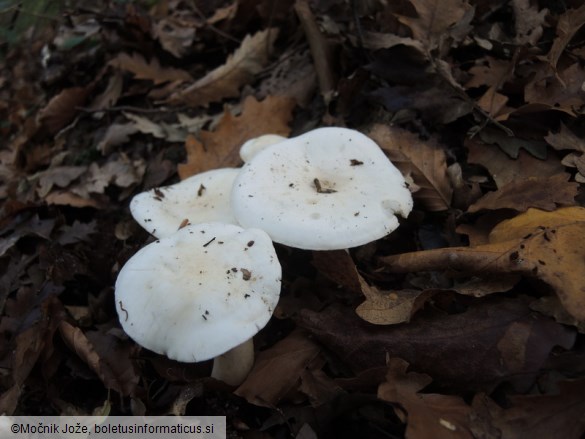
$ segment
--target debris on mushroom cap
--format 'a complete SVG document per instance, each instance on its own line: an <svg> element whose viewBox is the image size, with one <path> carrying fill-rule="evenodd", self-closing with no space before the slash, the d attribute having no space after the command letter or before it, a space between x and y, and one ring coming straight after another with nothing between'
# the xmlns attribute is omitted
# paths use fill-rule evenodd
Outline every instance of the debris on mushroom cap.
<svg viewBox="0 0 585 439"><path fill-rule="evenodd" d="M273 134L267 134L248 140L242 145L240 149L240 156L243 162L248 162L254 156L259 152L267 147L275 144L287 139L287 138L279 135Z"/></svg>
<svg viewBox="0 0 585 439"><path fill-rule="evenodd" d="M119 319L125 332L139 344L153 351L182 362L195 362L211 359L250 339L268 322L278 301L281 283L281 268L270 239L265 232L255 229L244 230L238 226L218 223L206 223L186 227L172 235L150 244L139 251L123 266L116 281L115 298ZM251 275L246 277L244 269Z"/></svg>
<svg viewBox="0 0 585 439"><path fill-rule="evenodd" d="M235 218L244 227L255 227L266 231L275 242L298 248L317 250L328 250L354 247L379 239L395 230L399 226L396 214L406 218L412 209L412 197L402 174L388 159L374 141L357 131L343 128L320 128L295 138L289 139L273 145L260 152L244 165L233 186L231 199Z"/></svg>
<svg viewBox="0 0 585 439"><path fill-rule="evenodd" d="M158 238L169 236L185 225L207 222L222 222L232 224L237 224L230 203L230 194L233 182L239 171L235 168L223 168L209 171L192 176L174 185L157 188L135 195L130 204L130 209L133 216L138 223L151 234Z"/></svg>

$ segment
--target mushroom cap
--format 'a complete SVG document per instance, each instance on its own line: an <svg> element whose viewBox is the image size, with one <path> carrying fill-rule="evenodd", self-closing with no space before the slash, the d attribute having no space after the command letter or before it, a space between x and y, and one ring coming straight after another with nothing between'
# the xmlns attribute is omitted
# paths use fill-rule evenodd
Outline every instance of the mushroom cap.
<svg viewBox="0 0 585 439"><path fill-rule="evenodd" d="M131 200L130 207L131 212L136 221L151 234L158 238L166 237L176 232L182 225L209 222L222 222L232 224L237 224L230 203L230 194L233 182L239 171L235 168L221 168L197 174L173 185L157 188L138 194Z"/></svg>
<svg viewBox="0 0 585 439"><path fill-rule="evenodd" d="M231 197L234 214L238 222L244 227L255 227L266 231L274 241L293 247L314 250L328 250L355 247L378 239L394 231L399 225L396 214L406 218L412 209L412 196L400 171L393 165L374 141L357 131L344 128L320 128L295 138L284 140L261 151L244 165L234 184Z"/></svg>
<svg viewBox="0 0 585 439"><path fill-rule="evenodd" d="M172 235L149 244L128 260L119 273L115 287L115 301L120 322L125 332L139 344L155 352L183 362L196 362L210 359L226 352L251 338L268 322L279 299L281 280L281 268L271 241L265 231L254 229L245 230L238 226L219 223L205 223L185 227Z"/></svg>
<svg viewBox="0 0 585 439"><path fill-rule="evenodd" d="M247 162L255 155L260 151L272 145L280 142L288 138L275 134L265 134L247 141L241 146L239 154L242 161Z"/></svg>

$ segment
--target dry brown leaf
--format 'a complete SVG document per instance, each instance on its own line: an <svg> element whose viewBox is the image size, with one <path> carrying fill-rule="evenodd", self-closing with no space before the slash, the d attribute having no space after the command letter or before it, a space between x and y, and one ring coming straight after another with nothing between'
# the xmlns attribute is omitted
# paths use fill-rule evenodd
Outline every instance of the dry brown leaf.
<svg viewBox="0 0 585 439"><path fill-rule="evenodd" d="M378 387L378 399L400 405L401 409L397 409L400 417L402 409L406 411L407 416L402 415L402 420L407 422L406 437L426 439L437 438L461 438L470 439L474 437L469 429L471 409L461 397L448 395L418 393L433 380L427 375L407 371L408 363L400 359L394 358L389 361L387 380Z"/></svg>
<svg viewBox="0 0 585 439"><path fill-rule="evenodd" d="M115 72L110 78L107 86L105 90L93 99L91 103L88 107L90 110L95 111L104 110L109 108L117 102L122 93L123 87L123 75L119 72Z"/></svg>
<svg viewBox="0 0 585 439"><path fill-rule="evenodd" d="M575 10L571 9L567 11L559 17L556 30L557 36L554 40L547 57L550 64L555 70L557 68L557 64L562 54L579 29L585 24L585 5L583 5Z"/></svg>
<svg viewBox="0 0 585 439"><path fill-rule="evenodd" d="M564 174L564 168L556 157L552 156L544 160L537 159L523 150L519 151L517 159L512 159L499 148L493 145L487 145L475 140L470 140L465 143L468 150L468 162L482 165L487 169L499 188L503 188L507 184L524 180L530 178L546 178Z"/></svg>
<svg viewBox="0 0 585 439"><path fill-rule="evenodd" d="M104 156L108 155L112 152L114 147L127 143L130 139L130 135L137 133L138 129L135 123L126 123L124 124L113 124L108 127L103 137L96 146L96 149L101 152Z"/></svg>
<svg viewBox="0 0 585 439"><path fill-rule="evenodd" d="M185 89L174 93L169 97L168 101L174 104L186 104L192 106L206 106L210 103L220 101L225 98L239 96L239 90L241 86L248 83L266 66L272 46L278 34L278 29L270 28L252 35L248 35L237 50L228 58L225 64L215 69Z"/></svg>
<svg viewBox="0 0 585 439"><path fill-rule="evenodd" d="M83 106L87 97L91 91L91 87L71 87L63 90L51 99L48 103L39 113L39 123L47 129L53 135L69 124L75 117L79 111L77 107Z"/></svg>
<svg viewBox="0 0 585 439"><path fill-rule="evenodd" d="M524 91L524 99L529 104L537 104L546 106L553 110L562 111L574 117L580 115L579 110L583 105L583 93L582 85L585 81L585 68L577 62L561 70L557 70L556 74L551 74L542 66L537 66L534 79L527 84Z"/></svg>
<svg viewBox="0 0 585 439"><path fill-rule="evenodd" d="M578 152L585 153L585 141L582 137L578 136L565 125L561 122L560 127L560 131L557 133L550 133L544 138L547 143L557 150L573 150Z"/></svg>
<svg viewBox="0 0 585 439"><path fill-rule="evenodd" d="M368 285L360 275L362 291L366 298L366 300L356 308L356 313L364 320L370 323L378 325L389 325L409 322L412 317L418 310L422 308L427 300L435 294L433 291L404 290L396 291L382 291L375 287Z"/></svg>
<svg viewBox="0 0 585 439"><path fill-rule="evenodd" d="M532 177L519 181L513 181L505 185L496 191L487 193L475 203L468 208L469 213L477 212L483 209L491 210L508 208L520 211L525 211L529 208L537 208L549 211L555 210L559 206L568 206L576 204L574 199L578 192L579 183L573 182L569 182L570 175L563 173L543 178L536 177Z"/></svg>
<svg viewBox="0 0 585 439"><path fill-rule="evenodd" d="M200 141L191 136L186 139L187 163L178 165L179 176L183 179L195 174L212 169L238 166L241 162L239 155L239 148L245 141L258 136L269 133L287 136L291 132L288 124L292 118L292 111L296 103L292 98L271 96L260 102L249 96L244 101L241 115L235 117L227 109L214 131L201 131L200 136Z"/></svg>
<svg viewBox="0 0 585 439"><path fill-rule="evenodd" d="M156 58L152 58L149 62L145 60L143 56L137 53L130 55L126 53L120 53L108 63L113 67L133 73L137 79L142 79L151 80L156 85L168 82L172 82L176 81L180 82L191 81L191 77L186 71L172 68L162 67Z"/></svg>
<svg viewBox="0 0 585 439"><path fill-rule="evenodd" d="M186 20L185 17L167 17L157 21L152 28L152 34L154 38L158 39L163 49L172 54L178 58L182 58L189 51L196 33L196 24L194 19Z"/></svg>
<svg viewBox="0 0 585 439"><path fill-rule="evenodd" d="M52 205L64 205L81 208L84 207L89 207L98 208L102 207L100 203L96 200L89 198L84 198L72 192L66 191L62 191L58 190L50 193L46 196L44 200L47 204Z"/></svg>
<svg viewBox="0 0 585 439"><path fill-rule="evenodd" d="M55 186L61 188L65 188L87 171L87 166L55 166L57 167L52 167L38 174L39 179L38 184L37 193L40 198L44 198L51 190Z"/></svg>
<svg viewBox="0 0 585 439"><path fill-rule="evenodd" d="M360 278L355 264L351 256L344 250L337 250L333 251L313 251L312 265L323 275L332 281L345 288L351 291L360 293L362 288L360 282Z"/></svg>
<svg viewBox="0 0 585 439"><path fill-rule="evenodd" d="M585 242L582 238L585 234L585 207L569 207L550 212L533 209L497 225L491 233L489 239L490 243L473 247L456 247L410 253L380 258L387 265L386 270L392 272L402 272L444 270L470 275L482 276L500 273L513 274L539 278L553 288L568 313L578 320L585 320Z"/></svg>
<svg viewBox="0 0 585 439"><path fill-rule="evenodd" d="M104 384L106 388L115 390L123 395L130 395L138 384L139 378L134 369L132 362L128 356L124 356L121 350L121 343L113 337L93 331L86 336L81 329L66 322L62 321L59 326L60 333L66 343L100 378ZM91 339L87 337L91 335Z"/></svg>
<svg viewBox="0 0 585 439"><path fill-rule="evenodd" d="M468 391L475 389L488 389L504 380L528 390L554 347L561 346L570 350L576 339L575 331L530 311L526 300L517 297L508 300L490 298L479 301L473 301L465 312L452 314L436 313L421 313L408 324L389 326L372 325L360 319L352 310L340 305L332 305L318 312L302 310L297 321L299 325L309 331L355 373L387 364L388 356L403 358L410 363L415 370L427 373L442 384ZM522 334L522 338L511 337L506 343L501 340L515 330ZM529 332L528 343L524 342Z"/></svg>
<svg viewBox="0 0 585 439"><path fill-rule="evenodd" d="M483 425L488 425L498 433L498 437L507 438L523 438L546 439L552 438L575 439L581 439L585 431L585 397L585 379L560 381L558 385L558 391L553 394L537 395L539 394L511 396L505 409L501 408L485 395L477 395L472 402L472 407L476 414L475 418L483 418Z"/></svg>
<svg viewBox="0 0 585 439"><path fill-rule="evenodd" d="M417 200L429 211L441 211L450 208L452 193L452 188L447 172L446 156L444 150L436 141L421 141L417 135L402 129L389 127L384 125L376 124L367 134L378 143L391 160L401 171L405 175L411 175L414 182L420 189L412 195Z"/></svg>
<svg viewBox="0 0 585 439"><path fill-rule="evenodd" d="M295 331L272 347L258 354L254 367L244 382L234 393L244 398L250 403L261 406L273 407L293 388L300 378L302 373L309 363L317 357L321 350L319 346L308 338L300 331Z"/></svg>
<svg viewBox="0 0 585 439"><path fill-rule="evenodd" d="M468 27L470 21L473 16L473 7L465 0L450 0L446 1L436 0L410 0L419 17L415 18L403 16L397 17L400 21L410 27L414 38L422 43L429 51L434 49L441 48L446 40L450 37L459 40L463 37L466 32L463 28Z"/></svg>
<svg viewBox="0 0 585 439"><path fill-rule="evenodd" d="M516 33L515 40L516 44L521 45L526 44L535 45L543 34L543 27L548 11L545 7L539 11L537 6L532 6L530 0L513 0L512 5L515 17L515 27Z"/></svg>

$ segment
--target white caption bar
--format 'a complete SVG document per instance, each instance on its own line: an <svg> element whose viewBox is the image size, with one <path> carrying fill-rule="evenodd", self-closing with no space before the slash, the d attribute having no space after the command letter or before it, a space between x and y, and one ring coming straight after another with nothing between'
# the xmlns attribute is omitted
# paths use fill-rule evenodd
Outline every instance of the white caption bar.
<svg viewBox="0 0 585 439"><path fill-rule="evenodd" d="M226 439L226 416L187 416L183 417L163 416L52 416L0 416L0 439L27 439L31 438L58 439L84 439L88 438L105 439L137 438L168 439Z"/></svg>

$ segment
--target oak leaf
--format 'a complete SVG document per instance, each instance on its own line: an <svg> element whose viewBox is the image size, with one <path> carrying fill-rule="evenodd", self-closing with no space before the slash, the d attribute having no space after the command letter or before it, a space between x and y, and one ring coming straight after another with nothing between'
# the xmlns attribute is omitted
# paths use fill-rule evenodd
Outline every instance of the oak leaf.
<svg viewBox="0 0 585 439"><path fill-rule="evenodd" d="M319 312L301 310L298 322L300 326L309 331L355 373L387 364L388 354L407 360L415 370L429 374L434 379L467 391L474 389L489 389L503 381L510 381L520 388L529 387L555 345L569 349L575 341L575 331L530 311L526 300L515 298L511 300L485 299L475 303L463 313L447 315L443 313L420 313L408 325L384 326L372 325L360 319L350 308L334 305L330 306ZM520 333L523 337L509 337L514 332Z"/></svg>
<svg viewBox="0 0 585 439"><path fill-rule="evenodd" d="M130 55L126 53L121 53L111 60L109 64L118 69L128 71L134 74L137 79L151 80L156 85L168 82L175 82L173 81L183 82L193 80L187 72L183 70L172 68L162 67L157 59L153 58L148 62L143 56L137 53Z"/></svg>
<svg viewBox="0 0 585 439"><path fill-rule="evenodd" d="M244 100L242 112L239 116L234 116L227 108L214 131L201 131L199 140L190 134L186 139L187 163L178 165L178 172L181 179L207 170L225 167L234 167L240 164L239 149L245 141L258 136L269 133L287 136L290 132L288 125L292 118L292 111L296 103L292 98L271 96L260 102L249 96Z"/></svg>
<svg viewBox="0 0 585 439"><path fill-rule="evenodd" d="M398 19L403 23L410 27L414 38L423 43L428 50L431 50L442 47L447 38L451 37L457 41L462 39L470 28L469 24L473 16L474 8L465 0L450 0L446 1L434 0L410 0L419 16L415 18L404 16L399 16Z"/></svg>
<svg viewBox="0 0 585 439"><path fill-rule="evenodd" d="M252 370L246 379L234 393L244 398L252 404L269 407L275 406L294 386L300 378L307 365L319 355L320 347L300 331L295 331L272 347L261 352L258 356Z"/></svg>
<svg viewBox="0 0 585 439"><path fill-rule="evenodd" d="M567 206L575 204L574 199L578 192L578 183L573 182L569 182L570 175L563 172L559 174L548 177L530 177L523 180L510 182L494 192L489 192L468 208L469 213L477 212L483 209L493 210L506 208L521 211L525 211L529 208L537 208L549 211L555 210L558 206Z"/></svg>
<svg viewBox="0 0 585 439"><path fill-rule="evenodd" d="M380 258L386 265L386 270L392 272L405 272L443 270L447 269L461 274L482 276L500 273L509 274L520 274L527 277L538 278L551 286L569 314L578 320L585 320L585 242L582 238L585 234L585 207L567 207L551 212L534 209L498 224L489 235L489 243L472 247L456 247L409 253Z"/></svg>
<svg viewBox="0 0 585 439"><path fill-rule="evenodd" d="M438 211L447 210L450 206L452 194L452 188L447 172L446 155L440 144L434 140L428 141L421 141L417 135L401 129L388 127L383 125L375 125L368 134L371 138L375 140L404 175L410 175L415 183L420 189L412 195L417 200L429 211Z"/></svg>
<svg viewBox="0 0 585 439"><path fill-rule="evenodd" d="M213 70L186 88L172 94L167 100L174 104L180 103L192 106L206 106L210 103L220 101L225 98L240 96L239 88L252 80L256 74L260 73L267 63L271 48L278 34L278 29L270 28L248 36L242 42L240 46L227 60L225 64Z"/></svg>
<svg viewBox="0 0 585 439"><path fill-rule="evenodd" d="M396 358L392 358L389 363L386 381L378 387L378 399L399 405L395 410L399 415L407 424L405 437L434 438L453 438L470 439L474 437L471 433L469 424L470 420L471 409L462 398L457 396L426 393L419 392L431 382L432 378L427 375L414 372L407 372L408 365L406 361ZM407 416L401 416L402 410L406 411Z"/></svg>

